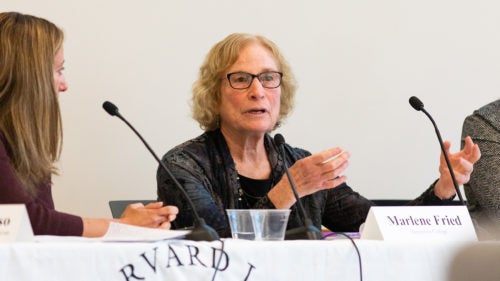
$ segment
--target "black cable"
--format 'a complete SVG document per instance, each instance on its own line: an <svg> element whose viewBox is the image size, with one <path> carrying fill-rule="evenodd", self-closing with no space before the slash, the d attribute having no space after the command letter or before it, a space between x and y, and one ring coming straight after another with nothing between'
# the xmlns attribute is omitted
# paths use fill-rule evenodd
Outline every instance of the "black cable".
<svg viewBox="0 0 500 281"><path fill-rule="evenodd" d="M217 240L221 242L221 246L220 251L221 251L219 259L216 266L212 277L212 281L214 281L218 270L221 262L224 250L225 245L224 240L220 239Z"/></svg>
<svg viewBox="0 0 500 281"><path fill-rule="evenodd" d="M364 280L363 279L362 270L362 264L360 252L355 242L354 243L354 239L348 235L342 232L333 232L329 234L322 237L324 238L321 239L324 239L330 236L339 235L345 236L345 237L349 239L354 246L355 249L357 253L358 259L359 271L360 277L360 281Z"/></svg>

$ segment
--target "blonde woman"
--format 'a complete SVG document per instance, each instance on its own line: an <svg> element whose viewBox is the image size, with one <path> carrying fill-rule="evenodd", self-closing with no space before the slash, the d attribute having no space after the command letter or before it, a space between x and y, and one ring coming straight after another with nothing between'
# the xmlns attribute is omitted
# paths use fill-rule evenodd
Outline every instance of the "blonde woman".
<svg viewBox="0 0 500 281"><path fill-rule="evenodd" d="M63 74L64 66L63 33L58 27L45 19L13 12L0 13L0 204L11 203L18 203L26 205L34 233L38 235L66 235L91 237L102 236L107 230L111 219L87 218L55 211L51 190L51 175L58 173L54 164L59 158L62 140L61 118L58 100L58 94L67 90L68 86ZM178 209L173 206L163 207L162 202L147 205L133 204L127 207L121 218L115 221L130 224L158 228L170 228L170 222L175 219Z"/></svg>

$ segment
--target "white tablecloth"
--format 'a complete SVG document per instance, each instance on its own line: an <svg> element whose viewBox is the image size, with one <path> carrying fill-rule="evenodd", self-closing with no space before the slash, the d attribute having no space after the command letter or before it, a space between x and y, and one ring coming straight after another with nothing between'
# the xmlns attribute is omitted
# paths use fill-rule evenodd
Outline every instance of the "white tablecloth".
<svg viewBox="0 0 500 281"><path fill-rule="evenodd" d="M222 241L206 242L198 242L182 240L169 240L154 242L100 242L90 239L81 239L56 238L39 242L0 244L0 280L51 280L77 281L82 280L117 280L121 281L142 280L256 280L260 281L269 280L360 280L358 257L353 244L347 239L312 241L250 241L226 239ZM363 280L412 280L419 281L446 280L451 261L458 251L471 243L459 242L426 242L410 243L364 240L355 240L361 255Z"/></svg>

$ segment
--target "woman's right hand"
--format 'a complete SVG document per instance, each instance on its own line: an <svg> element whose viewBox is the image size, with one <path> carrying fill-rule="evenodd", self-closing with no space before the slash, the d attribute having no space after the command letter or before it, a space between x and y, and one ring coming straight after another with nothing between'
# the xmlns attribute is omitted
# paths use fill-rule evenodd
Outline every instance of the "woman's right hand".
<svg viewBox="0 0 500 281"><path fill-rule="evenodd" d="M343 151L341 148L335 147L299 160L290 167L289 172L292 178L299 197L309 195L321 190L333 188L338 186L346 181L346 177L343 173L347 167L350 154L348 151ZM269 192L268 196L276 208L290 208L296 201L290 186L287 175L283 175L279 183Z"/></svg>

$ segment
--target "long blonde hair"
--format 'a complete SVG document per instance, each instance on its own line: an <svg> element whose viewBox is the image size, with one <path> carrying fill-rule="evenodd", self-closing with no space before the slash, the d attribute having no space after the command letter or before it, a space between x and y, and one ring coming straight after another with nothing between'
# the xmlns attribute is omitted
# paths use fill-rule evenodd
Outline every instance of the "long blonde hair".
<svg viewBox="0 0 500 281"><path fill-rule="evenodd" d="M283 74L281 89L280 108L279 117L276 126L278 126L288 115L292 111L297 84L291 68L275 43L262 36L243 33L235 33L228 36L213 47L207 55L199 71L199 76L193 87L193 93L191 103L192 116L199 124L202 129L206 131L212 130L219 127L218 107L220 102L220 91L222 80L221 78L226 70L235 63L238 58L240 51L250 43L258 43L270 50L277 62L279 69Z"/></svg>
<svg viewBox="0 0 500 281"><path fill-rule="evenodd" d="M51 175L57 173L54 163L59 159L62 141L62 129L61 118L53 74L53 67L55 55L62 46L64 36L62 30L47 20L33 16L12 12L0 13L0 131L3 135L6 143L7 153L10 158L18 178L30 194L35 195L39 184L50 182Z"/></svg>

